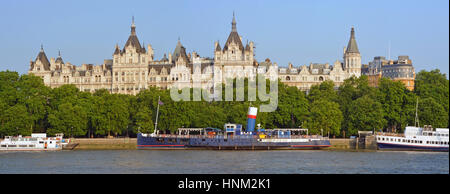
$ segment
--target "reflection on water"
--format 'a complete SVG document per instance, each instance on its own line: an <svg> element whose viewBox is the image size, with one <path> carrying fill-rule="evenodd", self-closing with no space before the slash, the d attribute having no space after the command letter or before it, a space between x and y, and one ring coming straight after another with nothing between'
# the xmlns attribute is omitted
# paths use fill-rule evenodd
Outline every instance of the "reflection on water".
<svg viewBox="0 0 450 194"><path fill-rule="evenodd" d="M68 151L46 152L0 152L0 174L13 173L165 173L169 174L176 173L182 173L257 174L261 173L286 174L322 174L335 173L339 174L376 173L400 174L404 173L421 174L449 174L449 152L358 152L336 151L223 151L189 150L158 151L154 150L93 150L91 151Z"/></svg>

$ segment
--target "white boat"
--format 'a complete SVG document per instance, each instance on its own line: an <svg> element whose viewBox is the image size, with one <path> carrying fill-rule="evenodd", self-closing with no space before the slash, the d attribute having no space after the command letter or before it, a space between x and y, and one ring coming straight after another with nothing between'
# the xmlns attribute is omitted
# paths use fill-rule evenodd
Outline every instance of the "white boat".
<svg viewBox="0 0 450 194"><path fill-rule="evenodd" d="M436 151L449 151L449 128L436 128L434 131L431 126L417 127L412 127L410 126L405 128L404 134L381 133L377 133L376 137L376 141L379 149L400 150L413 150Z"/></svg>
<svg viewBox="0 0 450 194"><path fill-rule="evenodd" d="M46 133L32 133L31 136L23 137L20 135L16 137L6 136L0 143L0 151L34 151L57 150L61 150L64 145L68 144L70 140L63 139L63 134L56 134L55 137L47 137Z"/></svg>

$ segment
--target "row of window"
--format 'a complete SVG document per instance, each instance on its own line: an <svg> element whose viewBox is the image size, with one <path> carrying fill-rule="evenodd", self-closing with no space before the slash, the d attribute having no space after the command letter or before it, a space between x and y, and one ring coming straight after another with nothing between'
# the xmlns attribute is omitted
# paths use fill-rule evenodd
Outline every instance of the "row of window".
<svg viewBox="0 0 450 194"><path fill-rule="evenodd" d="M423 135L426 136L440 136L447 137L450 135L448 134L443 134L437 133L423 132Z"/></svg>
<svg viewBox="0 0 450 194"><path fill-rule="evenodd" d="M317 77L314 77L314 81L323 81L327 79L328 78L325 78L321 76ZM286 76L285 79L287 81L295 81L295 78L291 78L290 76ZM303 76L302 79L302 81L307 81L307 77ZM340 77L335 77L335 81L340 81Z"/></svg>
<svg viewBox="0 0 450 194"><path fill-rule="evenodd" d="M423 141L421 140L417 140L403 139L387 138L378 137L378 140L383 141L397 142L410 143L416 143L423 144ZM443 145L448 145L448 142L444 141L426 141L426 144L430 144Z"/></svg>
<svg viewBox="0 0 450 194"><path fill-rule="evenodd" d="M1 145L1 147L6 148L7 147L11 147L9 148L14 147L35 147L35 145L33 144L29 145Z"/></svg>

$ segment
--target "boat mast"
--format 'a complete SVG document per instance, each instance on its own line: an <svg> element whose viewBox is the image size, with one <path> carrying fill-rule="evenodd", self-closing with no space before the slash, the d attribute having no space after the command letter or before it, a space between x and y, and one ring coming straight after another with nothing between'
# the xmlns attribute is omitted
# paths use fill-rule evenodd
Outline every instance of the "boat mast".
<svg viewBox="0 0 450 194"><path fill-rule="evenodd" d="M418 127L419 127L418 111L418 99L417 97L416 106L415 121L415 126Z"/></svg>
<svg viewBox="0 0 450 194"><path fill-rule="evenodd" d="M158 116L159 112L160 100L160 96L159 96L157 104L158 104L157 109L156 119L155 124L155 128L153 133L154 135L157 131Z"/></svg>

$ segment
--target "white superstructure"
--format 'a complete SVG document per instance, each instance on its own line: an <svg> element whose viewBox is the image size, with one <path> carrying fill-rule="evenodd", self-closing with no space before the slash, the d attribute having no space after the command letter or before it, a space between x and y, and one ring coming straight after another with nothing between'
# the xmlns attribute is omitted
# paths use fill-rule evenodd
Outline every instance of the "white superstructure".
<svg viewBox="0 0 450 194"><path fill-rule="evenodd" d="M54 137L49 137L44 133L34 133L30 135L32 136L24 137L20 135L18 137L6 136L0 143L0 151L30 151L53 150L61 150L64 145L69 143L69 141L63 138L63 134L58 134Z"/></svg>
<svg viewBox="0 0 450 194"><path fill-rule="evenodd" d="M423 128L419 127L406 127L404 134L377 133L376 137L376 141L380 149L408 149L429 150L444 151L448 151L449 147L449 128L436 128L435 130L430 126L424 126Z"/></svg>

